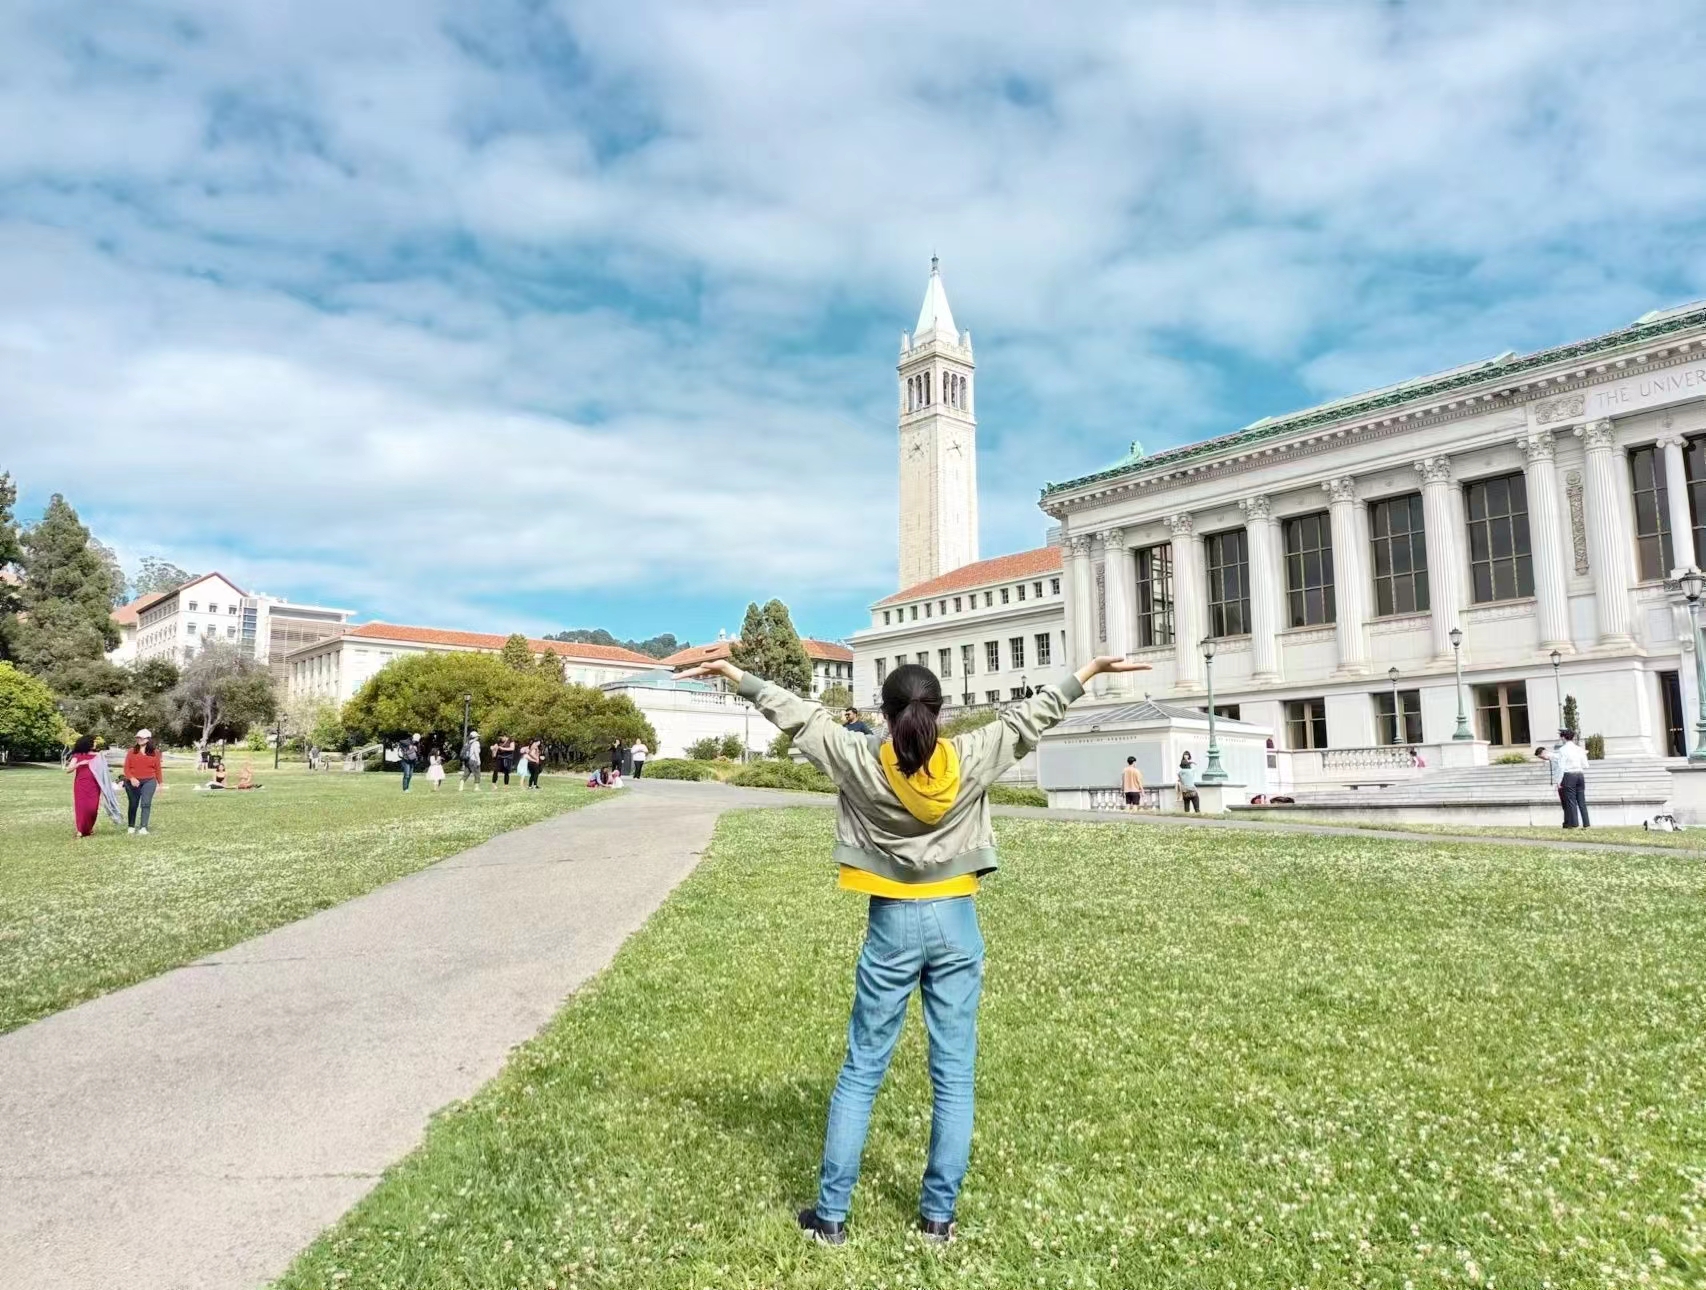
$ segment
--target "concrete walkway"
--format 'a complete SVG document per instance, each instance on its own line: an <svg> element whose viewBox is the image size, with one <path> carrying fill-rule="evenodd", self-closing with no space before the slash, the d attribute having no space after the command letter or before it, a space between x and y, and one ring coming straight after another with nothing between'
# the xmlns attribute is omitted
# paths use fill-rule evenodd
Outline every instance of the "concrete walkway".
<svg viewBox="0 0 1706 1290"><path fill-rule="evenodd" d="M372 893L187 966L0 1036L0 1283L8 1287L194 1290L264 1286L418 1142L432 1112L472 1093L498 1072L511 1048L535 1034L579 984L599 969L695 864L723 810L745 806L831 806L828 795L730 789L726 786L648 781L611 799L500 837ZM998 807L998 814L1046 819L1512 845L1512 840L1275 823ZM1513 844L1580 850L1658 851L1650 848L1524 839Z"/></svg>
<svg viewBox="0 0 1706 1290"><path fill-rule="evenodd" d="M577 986L600 968L696 863L722 810L773 799L723 788L648 782L642 788L503 836L354 900L143 983L57 1014L0 1038L0 1283L8 1287L191 1290L264 1286L418 1142L432 1112L471 1094L498 1072L511 1048L535 1034Z"/></svg>

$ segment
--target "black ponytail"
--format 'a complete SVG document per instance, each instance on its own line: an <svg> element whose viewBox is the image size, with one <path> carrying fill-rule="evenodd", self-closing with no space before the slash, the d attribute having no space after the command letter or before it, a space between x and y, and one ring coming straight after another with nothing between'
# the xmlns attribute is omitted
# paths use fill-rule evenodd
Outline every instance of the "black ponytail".
<svg viewBox="0 0 1706 1290"><path fill-rule="evenodd" d="M938 716L943 700L938 678L924 666L905 663L885 677L882 689L882 707L899 767L903 774L910 775L927 765L936 748L938 740Z"/></svg>

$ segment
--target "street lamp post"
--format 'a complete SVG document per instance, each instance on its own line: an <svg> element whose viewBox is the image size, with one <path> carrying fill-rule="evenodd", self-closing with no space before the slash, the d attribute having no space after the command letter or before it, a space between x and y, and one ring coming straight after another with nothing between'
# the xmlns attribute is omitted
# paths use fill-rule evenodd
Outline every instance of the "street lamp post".
<svg viewBox="0 0 1706 1290"><path fill-rule="evenodd" d="M467 746L470 726L471 706L471 694L464 693L464 711L461 744L458 750L458 756L464 755Z"/></svg>
<svg viewBox="0 0 1706 1290"><path fill-rule="evenodd" d="M1396 745L1403 742L1401 738L1402 714L1399 700L1398 683L1400 672L1396 666L1391 666L1387 674L1391 688L1393 704L1393 736L1392 743Z"/></svg>
<svg viewBox="0 0 1706 1290"><path fill-rule="evenodd" d="M1448 636L1454 652L1457 700L1457 723L1452 739L1457 740L1470 740L1474 737L1467 722L1464 704L1461 657L1460 649L1463 637L1461 629L1454 626Z"/></svg>
<svg viewBox="0 0 1706 1290"><path fill-rule="evenodd" d="M1564 726L1564 705L1561 689L1560 666L1562 657L1560 651L1554 649L1550 654L1550 661L1554 673L1555 691L1555 699L1557 706L1559 727Z"/></svg>
<svg viewBox="0 0 1706 1290"><path fill-rule="evenodd" d="M1680 580L1688 605L1691 623L1691 633L1695 662L1698 708L1694 747L1688 754L1688 760L1695 763L1706 762L1706 658L1704 654L1699 617L1699 603L1706 590L1706 576L1698 567L1691 567L1681 576Z"/></svg>
<svg viewBox="0 0 1706 1290"><path fill-rule="evenodd" d="M275 770L279 768L280 760L280 751L282 747L282 713L280 713L277 719L275 731Z"/></svg>
<svg viewBox="0 0 1706 1290"><path fill-rule="evenodd" d="M1218 745L1212 674L1212 665L1216 650L1216 644L1213 638L1205 638L1201 643L1206 675L1209 734L1206 766L1198 781L1203 784L1223 784L1229 779L1221 763L1220 750Z"/></svg>

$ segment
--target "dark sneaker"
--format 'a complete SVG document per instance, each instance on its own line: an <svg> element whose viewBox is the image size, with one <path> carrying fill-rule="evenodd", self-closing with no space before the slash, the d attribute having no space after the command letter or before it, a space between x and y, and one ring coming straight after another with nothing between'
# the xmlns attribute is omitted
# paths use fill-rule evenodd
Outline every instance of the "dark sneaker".
<svg viewBox="0 0 1706 1290"><path fill-rule="evenodd" d="M801 1210L798 1216L798 1224L803 1234L809 1239L825 1245L838 1246L846 1241L846 1232L844 1223L825 1220L819 1217L813 1207Z"/></svg>
<svg viewBox="0 0 1706 1290"><path fill-rule="evenodd" d="M918 1226L924 1241L935 1244L947 1244L955 1239L955 1225L952 1220L944 1221L921 1218Z"/></svg>

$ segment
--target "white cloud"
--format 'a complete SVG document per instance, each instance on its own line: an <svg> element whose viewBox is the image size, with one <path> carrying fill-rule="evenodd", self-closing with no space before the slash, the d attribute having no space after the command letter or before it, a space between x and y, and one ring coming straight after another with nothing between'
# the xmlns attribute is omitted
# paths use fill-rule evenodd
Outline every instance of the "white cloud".
<svg viewBox="0 0 1706 1290"><path fill-rule="evenodd" d="M1620 323L1652 304L1706 289L1699 239L1706 188L1698 23L1685 0L1643 6L1185 3L1052 9L1000 0L973 11L896 5L486 4L153 0L106 11L100 25L40 0L0 11L0 114L28 125L0 137L0 377L9 396L4 465L39 492L61 487L117 540L206 565L234 547L247 565L398 618L487 600L495 567L518 596L632 587L636 597L769 592L857 604L893 577L893 342L913 314L928 252L942 251L958 318L976 334L983 386L986 551L1036 540L1035 487L1123 452L1232 428L1264 396L1328 395Z"/></svg>

